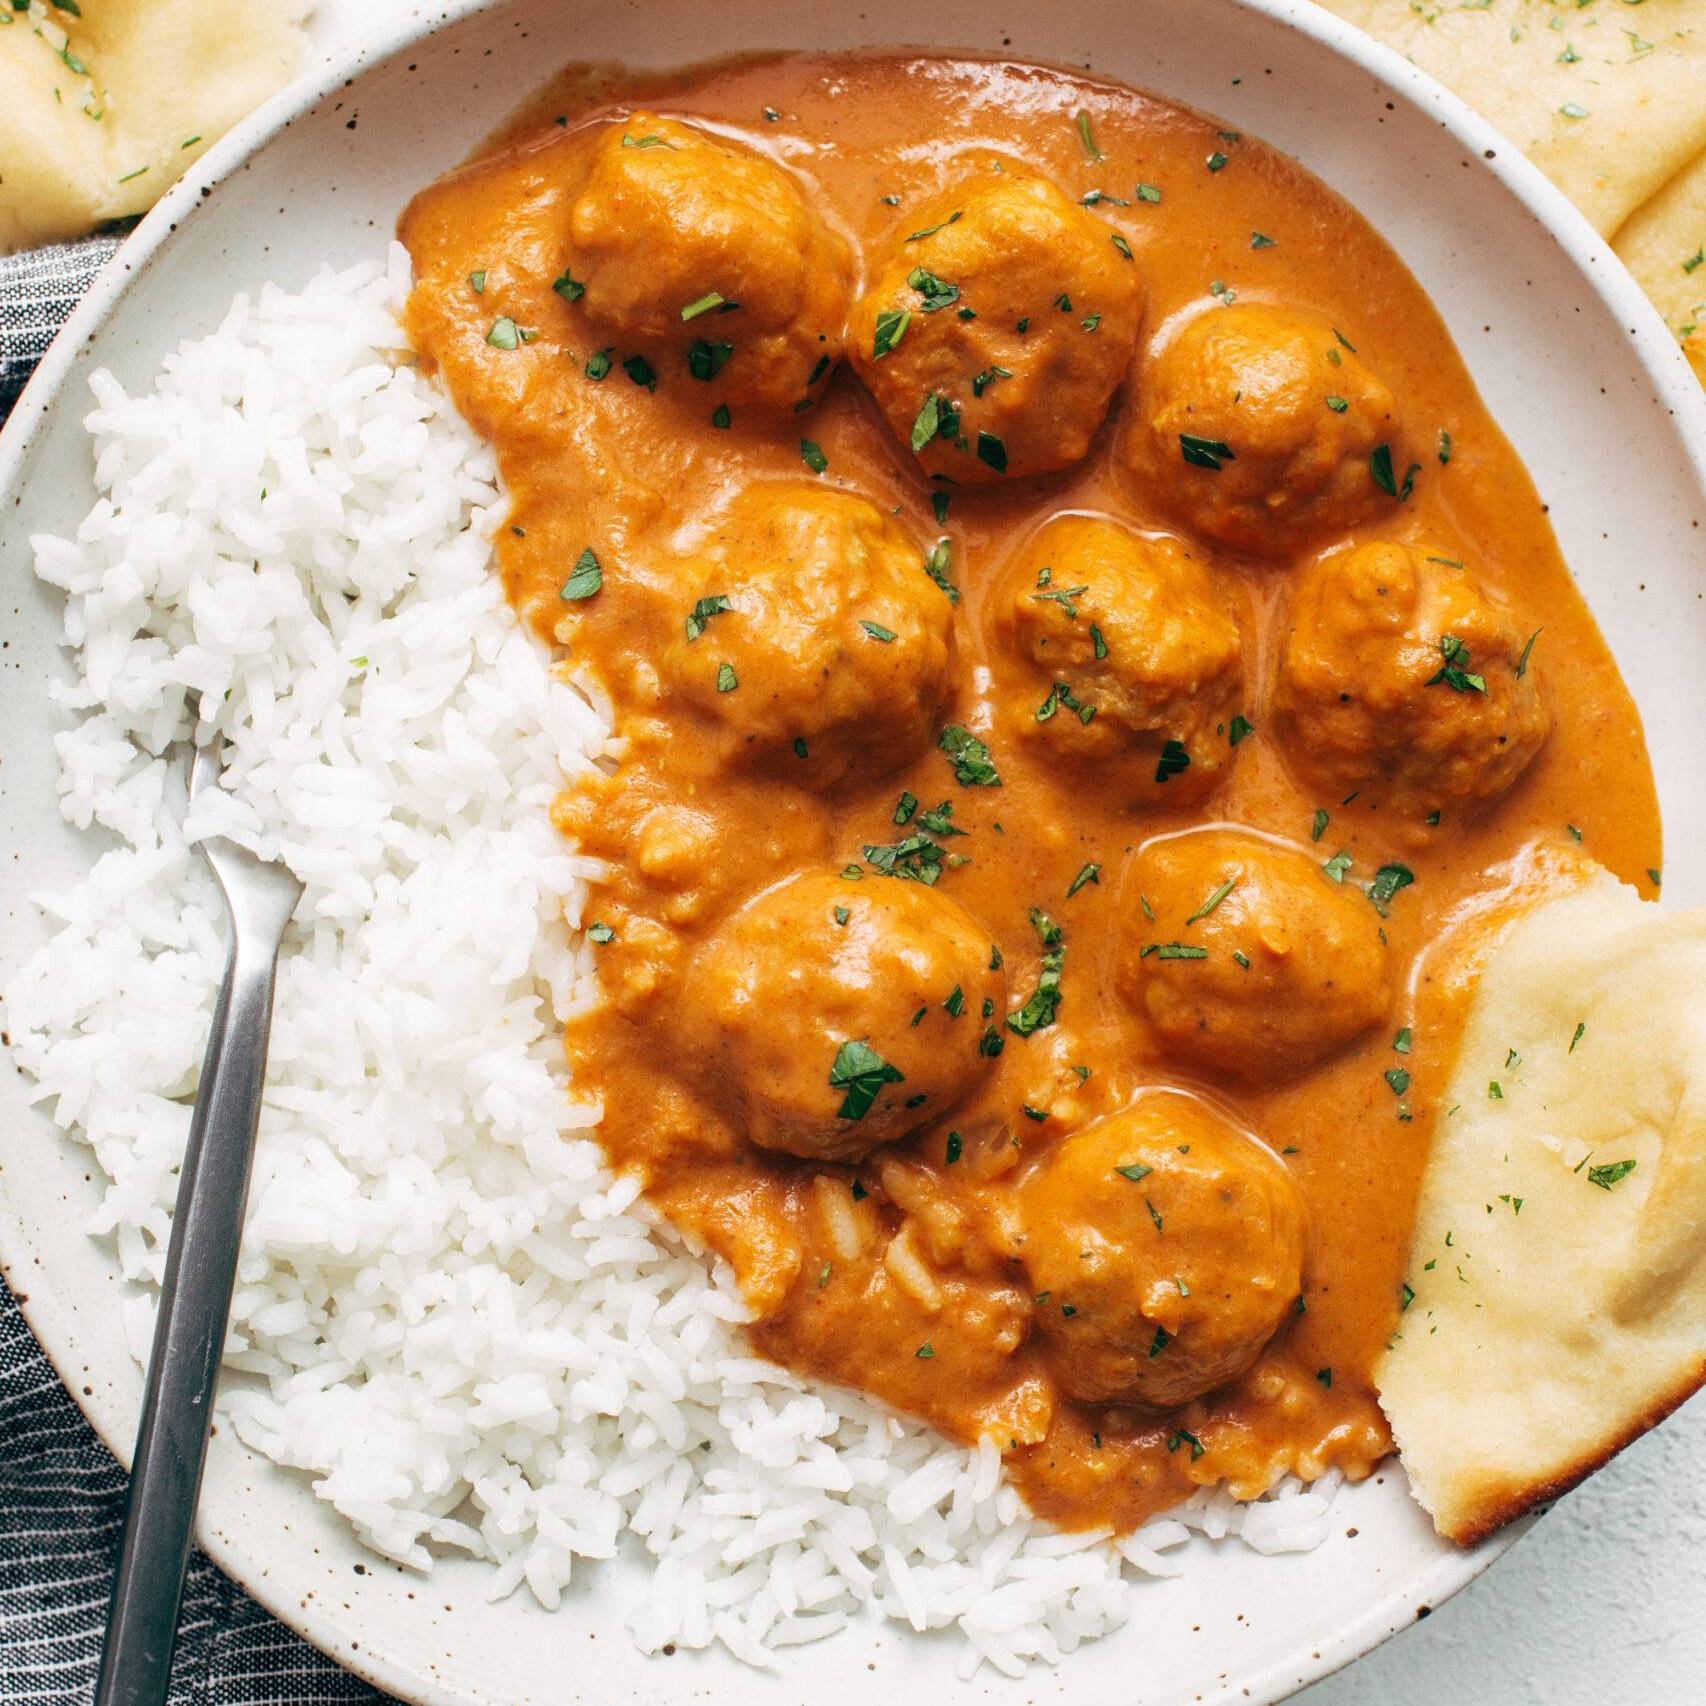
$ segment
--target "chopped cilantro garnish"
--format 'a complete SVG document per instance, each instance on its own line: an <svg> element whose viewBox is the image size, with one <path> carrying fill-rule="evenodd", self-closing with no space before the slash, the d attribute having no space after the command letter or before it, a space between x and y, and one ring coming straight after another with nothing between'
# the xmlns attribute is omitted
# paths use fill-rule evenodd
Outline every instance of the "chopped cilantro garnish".
<svg viewBox="0 0 1706 1706"><path fill-rule="evenodd" d="M1181 433L1179 439L1183 459L1188 464L1218 472L1225 462L1236 460L1235 452L1224 442Z"/></svg>
<svg viewBox="0 0 1706 1706"><path fill-rule="evenodd" d="M828 469L828 459L816 441L803 438L800 442L800 454L804 464L815 473L822 474Z"/></svg>
<svg viewBox="0 0 1706 1706"><path fill-rule="evenodd" d="M1183 773L1190 765L1190 754L1182 742L1170 738L1164 742L1155 773L1155 781L1159 784L1165 784L1173 777Z"/></svg>
<svg viewBox="0 0 1706 1706"><path fill-rule="evenodd" d="M601 566L594 552L589 546L581 553L559 595L566 601L576 601L590 598L602 588L602 573Z"/></svg>
<svg viewBox="0 0 1706 1706"><path fill-rule="evenodd" d="M837 1116L843 1120L858 1121L865 1117L885 1084L904 1082L904 1075L864 1041L850 1039L840 1045L829 1072L828 1084L845 1094ZM863 1194L856 1180L855 1196Z"/></svg>
<svg viewBox="0 0 1706 1706"><path fill-rule="evenodd" d="M910 310L892 310L879 313L876 322L873 341L873 359L880 359L899 345L910 322L911 314Z"/></svg>
<svg viewBox="0 0 1706 1706"><path fill-rule="evenodd" d="M961 725L947 725L940 734L938 745L953 764L957 781L963 786L1002 786L1001 779L985 744Z"/></svg>

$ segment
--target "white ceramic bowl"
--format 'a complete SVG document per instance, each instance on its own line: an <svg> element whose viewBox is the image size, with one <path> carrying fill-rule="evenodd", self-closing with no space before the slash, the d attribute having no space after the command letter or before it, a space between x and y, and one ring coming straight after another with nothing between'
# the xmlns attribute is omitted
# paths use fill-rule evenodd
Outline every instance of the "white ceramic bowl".
<svg viewBox="0 0 1706 1706"><path fill-rule="evenodd" d="M1311 6L1286 0L1068 0L1002 11L985 0L775 6L768 0L518 0L487 6L464 2L416 10L361 52L288 90L216 148L139 228L60 338L0 439L6 651L0 655L0 983L43 933L25 897L82 869L90 853L57 815L46 683L60 668L57 601L30 574L28 535L73 528L93 499L83 417L88 372L99 364L142 384L176 340L211 327L232 294L270 277L296 288L324 261L342 265L379 252L408 194L461 156L556 65L578 57L660 65L746 49L929 42L1086 66L1207 109L1289 151L1352 201L1393 242L1441 310L1493 410L1549 500L1561 542L1642 706L1670 832L1667 898L1706 900L1706 794L1692 786L1706 702L1706 404L1664 328L1605 246L1541 176L1449 94L1400 59ZM640 1579L633 1563L584 1571L554 1616L520 1596L488 1605L482 1567L452 1561L424 1579L374 1560L299 1478L249 1454L221 1430L210 1452L199 1537L235 1580L327 1652L411 1702L457 1703L726 1701L886 1706L896 1698L1019 1704L1071 1696L1080 1706L1280 1697L1371 1647L1463 1584L1510 1543L1511 1532L1466 1555L1438 1543L1395 1469L1343 1496L1333 1538L1311 1555L1273 1560L1229 1549L1198 1556L1184 1580L1139 1585L1125 1630L1019 1682L953 1679L954 1643L865 1626L792 1656L778 1676L759 1676L717 1653L645 1660L620 1627ZM0 1264L64 1380L110 1446L127 1459L142 1382L118 1328L122 1284L106 1249L79 1232L98 1197L85 1152L59 1138L10 1066L0 1078Z"/></svg>

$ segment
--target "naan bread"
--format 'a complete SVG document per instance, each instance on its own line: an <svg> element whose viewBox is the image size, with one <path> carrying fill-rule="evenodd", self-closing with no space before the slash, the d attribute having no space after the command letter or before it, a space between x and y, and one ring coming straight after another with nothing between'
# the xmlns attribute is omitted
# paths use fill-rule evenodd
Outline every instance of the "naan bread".
<svg viewBox="0 0 1706 1706"><path fill-rule="evenodd" d="M1442 1535L1466 1545L1571 1486L1706 1383L1706 910L1666 912L1602 873L1576 892L1542 902L1481 946L1481 971L1451 1088L1435 1125L1409 1263L1410 1301L1374 1378L1414 1489Z"/></svg>
<svg viewBox="0 0 1706 1706"><path fill-rule="evenodd" d="M1647 0L1639 6L1550 4L1543 0L1491 0L1485 5L1413 4L1411 0L1320 0L1323 5L1395 48L1458 94L1530 156L1607 237L1706 147L1706 0Z"/></svg>
<svg viewBox="0 0 1706 1706"><path fill-rule="evenodd" d="M1705 151L1627 221L1612 246L1684 344L1702 378L1706 380L1706 244L1706 155ZM1699 97L1706 106L1705 87Z"/></svg>
<svg viewBox="0 0 1706 1706"><path fill-rule="evenodd" d="M23 13L0 0L0 252L81 234L106 221L147 211L198 155L287 81L301 61L306 0L79 0L80 16L37 0Z"/></svg>

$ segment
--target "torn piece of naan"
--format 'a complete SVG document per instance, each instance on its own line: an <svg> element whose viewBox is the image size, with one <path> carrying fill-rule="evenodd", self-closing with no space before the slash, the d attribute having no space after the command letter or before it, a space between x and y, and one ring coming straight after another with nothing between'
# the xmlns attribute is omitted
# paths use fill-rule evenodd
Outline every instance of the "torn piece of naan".
<svg viewBox="0 0 1706 1706"><path fill-rule="evenodd" d="M71 237L146 211L202 152L294 75L303 55L306 0L80 0L75 8L34 0L22 11L0 0L0 252Z"/></svg>
<svg viewBox="0 0 1706 1706"><path fill-rule="evenodd" d="M1374 1375L1414 1490L1442 1535L1466 1545L1576 1483L1706 1383L1706 909L1669 913L1602 873L1575 892L1542 902L1479 945L1480 974L1451 1087L1435 1122L1398 1332Z"/></svg>
<svg viewBox="0 0 1706 1706"><path fill-rule="evenodd" d="M1474 4L1424 5L1411 0L1319 0L1327 9L1354 22L1433 75L1490 121L1535 162L1607 238L1706 146L1706 0L1645 0L1639 5L1593 6L1578 0L1474 0Z"/></svg>

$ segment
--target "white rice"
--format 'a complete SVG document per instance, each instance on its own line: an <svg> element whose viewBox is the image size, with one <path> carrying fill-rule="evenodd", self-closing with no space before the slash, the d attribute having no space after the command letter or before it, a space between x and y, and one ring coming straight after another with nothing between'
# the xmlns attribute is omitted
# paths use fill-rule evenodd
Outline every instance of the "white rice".
<svg viewBox="0 0 1706 1706"><path fill-rule="evenodd" d="M605 1166L563 1070L559 1028L591 975L579 926L595 867L556 838L546 811L563 778L607 755L608 722L564 682L507 609L489 555L503 506L491 456L412 366L397 322L408 262L396 248L389 261L236 300L220 329L177 350L148 391L132 397L106 372L93 378L97 503L72 539L36 538L37 573L65 591L74 729L57 737L64 815L111 846L71 890L37 898L58 932L4 994L17 1055L60 1125L90 1146L109 1183L92 1226L138 1286L125 1323L133 1353L145 1357L182 1150L223 956L221 906L188 838L217 830L290 864L307 884L283 953L256 1170L221 1405L243 1441L310 1480L374 1550L424 1572L446 1550L489 1560L494 1597L522 1588L552 1609L577 1566L637 1545L653 1559L649 1594L626 1615L643 1650L721 1644L756 1665L868 1615L963 1634L962 1672L1053 1660L1126 1620L1131 1576L1178 1574L1193 1533L1274 1552L1308 1550L1326 1535L1334 1478L1247 1507L1208 1492L1126 1539L1060 1534L1026 1515L989 1441L967 1452L844 1391L813 1389L749 1353L736 1327L744 1311L726 1270L689 1252ZM194 693L230 739L225 791L185 821L184 753Z"/></svg>

